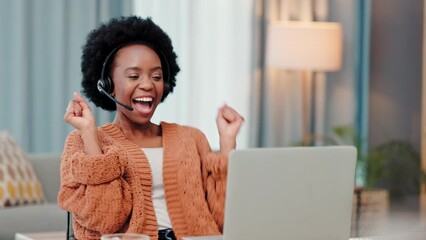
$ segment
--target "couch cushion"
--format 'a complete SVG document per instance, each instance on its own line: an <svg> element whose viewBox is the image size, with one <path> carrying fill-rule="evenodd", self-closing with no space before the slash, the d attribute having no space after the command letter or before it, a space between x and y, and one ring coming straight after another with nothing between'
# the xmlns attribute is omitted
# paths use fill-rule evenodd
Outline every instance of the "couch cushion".
<svg viewBox="0 0 426 240"><path fill-rule="evenodd" d="M16 233L36 232L57 231L66 231L67 219L67 212L59 208L57 204L52 203L48 204L30 205L9 207L4 209L0 209L0 240L13 240Z"/></svg>
<svg viewBox="0 0 426 240"><path fill-rule="evenodd" d="M52 153L35 153L37 154L32 153L27 155L27 158L32 165L37 176L43 188L44 197L46 202L56 203L58 194L60 187L60 168L61 158L60 154Z"/></svg>
<svg viewBox="0 0 426 240"><path fill-rule="evenodd" d="M27 159L23 151L14 140L7 132L0 132L0 208L8 207L12 206L30 204L38 204L44 202L44 196L41 184L34 171L33 167Z"/></svg>

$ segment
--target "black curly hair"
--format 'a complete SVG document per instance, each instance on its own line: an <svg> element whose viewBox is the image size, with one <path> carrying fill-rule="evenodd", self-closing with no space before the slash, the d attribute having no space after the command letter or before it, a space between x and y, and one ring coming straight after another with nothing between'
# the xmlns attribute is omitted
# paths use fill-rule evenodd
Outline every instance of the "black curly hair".
<svg viewBox="0 0 426 240"><path fill-rule="evenodd" d="M163 65L165 88L161 101L163 101L173 89L176 84L176 76L180 69L177 63L177 56L173 49L171 40L165 32L149 18L143 18L135 16L122 17L114 18L96 28L89 33L87 37L86 43L83 48L81 67L83 78L81 83L84 95L97 106L109 111L116 111L116 104L108 98L97 89L97 82L101 77L103 65L107 57L111 54L115 54L119 48L131 43L140 43L145 44L157 52ZM108 61L106 68L107 73L114 59ZM166 63L168 67L164 66Z"/></svg>

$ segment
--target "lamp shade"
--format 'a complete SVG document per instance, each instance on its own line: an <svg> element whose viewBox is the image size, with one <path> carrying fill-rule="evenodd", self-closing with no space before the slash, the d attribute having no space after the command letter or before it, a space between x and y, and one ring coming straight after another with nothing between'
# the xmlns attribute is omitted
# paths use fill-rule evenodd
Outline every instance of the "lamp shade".
<svg viewBox="0 0 426 240"><path fill-rule="evenodd" d="M282 21L280 22L270 22L267 30L266 61L266 66L271 67L292 69L299 70L326 71L334 71L339 69L341 65L342 45L342 29L340 24L332 22L314 22Z"/></svg>

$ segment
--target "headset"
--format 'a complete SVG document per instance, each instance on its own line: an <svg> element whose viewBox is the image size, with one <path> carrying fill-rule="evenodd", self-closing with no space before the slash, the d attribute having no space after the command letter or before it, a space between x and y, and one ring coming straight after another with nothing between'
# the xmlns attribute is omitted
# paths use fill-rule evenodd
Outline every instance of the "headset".
<svg viewBox="0 0 426 240"><path fill-rule="evenodd" d="M164 80L165 87L164 91L167 92L170 90L170 70L168 61L163 52L159 48L152 44L144 41L138 41L134 42L129 42L120 45L114 48L107 56L103 64L101 72L101 78L97 82L97 87L98 91L105 95L110 99L130 111L133 111L133 108L130 106L122 103L115 99L111 94L114 89L113 82L106 72L110 63L110 59L118 52L118 50L125 46L133 44L140 44L148 46L156 52L160 59L161 63L164 68L163 72L165 77Z"/></svg>

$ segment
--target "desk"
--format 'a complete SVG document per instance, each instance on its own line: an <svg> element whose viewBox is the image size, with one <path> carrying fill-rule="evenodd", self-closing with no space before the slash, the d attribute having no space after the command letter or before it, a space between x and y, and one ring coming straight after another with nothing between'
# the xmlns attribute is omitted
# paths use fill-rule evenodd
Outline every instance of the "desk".
<svg viewBox="0 0 426 240"><path fill-rule="evenodd" d="M15 240L62 240L66 239L66 232L64 231L61 231L57 232L42 232L22 233L16 233L15 236Z"/></svg>

